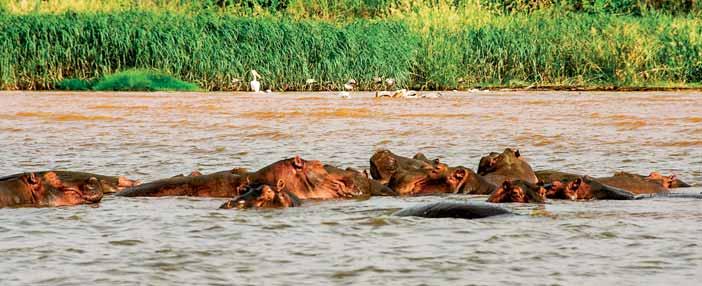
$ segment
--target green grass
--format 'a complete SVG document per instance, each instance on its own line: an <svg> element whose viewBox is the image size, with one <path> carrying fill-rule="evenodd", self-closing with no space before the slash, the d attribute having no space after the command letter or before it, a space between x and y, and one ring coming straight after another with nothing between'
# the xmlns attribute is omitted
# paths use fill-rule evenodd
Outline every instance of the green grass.
<svg viewBox="0 0 702 286"><path fill-rule="evenodd" d="M373 77L394 77L400 87L431 89L466 89L476 87L516 87L539 86L564 87L604 87L699 86L702 81L702 20L694 15L650 12L643 15L576 12L563 8L544 8L506 14L473 0L457 6L453 1L435 1L430 5L406 4L398 0L391 3L400 13L392 9L363 18L337 20L324 16L328 9L350 9L350 2L338 2L345 7L321 8L319 17L295 16L293 6L286 6L284 15L261 11L262 16L253 17L211 12L179 12L127 11L64 13L57 14L0 12L0 61L0 89L50 89L81 84L61 81L68 78L83 79L103 78L118 71L134 69L159 70L208 90L246 90L251 79L249 71L254 68L262 75L262 87L278 90L336 90L351 77L357 80L360 89L374 89ZM115 80L111 89L129 85L127 79ZM307 79L315 79L317 84L306 84Z"/></svg>

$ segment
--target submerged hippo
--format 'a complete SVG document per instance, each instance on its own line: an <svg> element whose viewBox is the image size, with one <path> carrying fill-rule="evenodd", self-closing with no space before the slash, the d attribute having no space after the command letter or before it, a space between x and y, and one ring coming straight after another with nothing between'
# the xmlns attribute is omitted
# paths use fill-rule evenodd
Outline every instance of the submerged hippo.
<svg viewBox="0 0 702 286"><path fill-rule="evenodd" d="M542 170L534 172L537 177L538 181L546 183L550 183L555 181L564 182L568 182L573 181L577 179L582 178L583 175L576 174L551 170Z"/></svg>
<svg viewBox="0 0 702 286"><path fill-rule="evenodd" d="M393 176L388 184L388 186L400 195L422 195L442 193L456 193L463 189L463 187L468 177L468 170L461 168L450 168L442 166L438 166L430 170L412 170L398 173Z"/></svg>
<svg viewBox="0 0 702 286"><path fill-rule="evenodd" d="M493 203L538 203L540 204L545 203L546 197L546 191L542 186L521 180L512 181L506 180L500 186L488 199L487 201Z"/></svg>
<svg viewBox="0 0 702 286"><path fill-rule="evenodd" d="M429 160L423 153L417 153L413 158L409 158L397 155L388 150L382 150L375 153L370 159L371 167L371 175L380 182L384 182L399 195L421 195L441 193L455 193L490 194L495 188L470 169L461 166L455 167L450 167L437 159Z"/></svg>
<svg viewBox="0 0 702 286"><path fill-rule="evenodd" d="M325 170L332 176L343 182L347 186L356 189L354 192L362 195L373 196L391 196L398 194L390 188L376 180L370 178L366 171L362 172L351 168L342 169L329 165L324 165Z"/></svg>
<svg viewBox="0 0 702 286"><path fill-rule="evenodd" d="M658 172L652 172L647 176L629 173L620 171L615 173L614 176L626 176L638 178L657 184L667 189L678 188L683 188L690 187L692 186L681 180L675 175L664 176Z"/></svg>
<svg viewBox="0 0 702 286"><path fill-rule="evenodd" d="M488 155L481 158L479 164L477 173L485 178L490 183L498 186L507 180L521 180L535 185L538 181L537 177L530 165L521 157L519 150L514 150L507 148L501 153L492 152Z"/></svg>
<svg viewBox="0 0 702 286"><path fill-rule="evenodd" d="M547 188L546 197L553 199L580 200L590 200L594 199L601 200L624 200L639 199L634 193L618 188L604 184L598 180L588 176L583 176L570 181L566 179L552 181Z"/></svg>
<svg viewBox="0 0 702 286"><path fill-rule="evenodd" d="M131 180L122 176L108 176L90 173L60 170L52 170L48 171L32 172L37 176L43 176L44 174L51 173L55 174L63 183L69 185L76 184L80 184L91 178L96 178L101 185L103 193L106 194L116 193L130 187L139 185L141 182L137 180Z"/></svg>
<svg viewBox="0 0 702 286"><path fill-rule="evenodd" d="M610 177L596 178L597 181L603 184L625 190L635 194L645 194L664 193L668 193L669 189L665 186L670 186L670 181L666 182L662 180L649 180L641 176L623 172L619 172Z"/></svg>
<svg viewBox="0 0 702 286"><path fill-rule="evenodd" d="M218 197L225 197L230 198L240 195L240 189L246 184L241 176L228 171L224 171L206 175L202 175L198 173L192 173L188 176L180 175L165 179L158 180L142 184L125 190L117 194L117 196L134 197L151 197L174 196Z"/></svg>
<svg viewBox="0 0 702 286"><path fill-rule="evenodd" d="M487 204L462 203L454 202L440 202L426 205L422 205L406 208L394 213L395 216L411 216L429 218L451 218L476 219L500 215L510 214L510 211L501 207Z"/></svg>
<svg viewBox="0 0 702 286"><path fill-rule="evenodd" d="M369 181L361 179L362 174L351 171L345 171L329 166L325 167L320 161L312 160L304 160L298 156L296 157L278 161L255 172L244 175L248 182L271 185L276 185L278 181L283 180L287 190L295 195L301 200L310 199L325 199L348 198L370 195L371 191L383 192L383 190L374 189L370 188L373 184Z"/></svg>
<svg viewBox="0 0 702 286"><path fill-rule="evenodd" d="M279 208L296 207L301 205L301 201L291 192L286 189L283 181L282 180L273 188L264 184L250 184L242 189L242 195L226 202L220 206L220 209L227 209L236 208L240 209L255 208Z"/></svg>
<svg viewBox="0 0 702 286"><path fill-rule="evenodd" d="M98 203L102 198L104 193L103 188L104 184L97 177L90 177L83 180L79 180L75 177L71 180L64 181L56 172L47 171L38 173L24 173L12 175L0 178L0 207L48 207Z"/></svg>

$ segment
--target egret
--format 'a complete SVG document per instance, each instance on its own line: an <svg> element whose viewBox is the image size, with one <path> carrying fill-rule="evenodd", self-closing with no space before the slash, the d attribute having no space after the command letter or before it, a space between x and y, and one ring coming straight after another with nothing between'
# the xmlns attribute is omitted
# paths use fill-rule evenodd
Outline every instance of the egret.
<svg viewBox="0 0 702 286"><path fill-rule="evenodd" d="M341 98L350 98L350 94L349 91L353 90L356 84L356 82L354 79L349 79L344 85L344 89L346 90L339 93L341 94L339 94Z"/></svg>
<svg viewBox="0 0 702 286"><path fill-rule="evenodd" d="M386 84L388 88L392 87L394 86L396 82L395 79L391 78L387 78L385 81Z"/></svg>
<svg viewBox="0 0 702 286"><path fill-rule="evenodd" d="M251 72L253 79L250 83L251 90L258 93L259 91L260 93L260 82L256 79L261 77L260 74L258 74L256 70L251 70Z"/></svg>
<svg viewBox="0 0 702 286"><path fill-rule="evenodd" d="M376 91L375 96L376 97L392 97L393 95L394 94L389 91Z"/></svg>

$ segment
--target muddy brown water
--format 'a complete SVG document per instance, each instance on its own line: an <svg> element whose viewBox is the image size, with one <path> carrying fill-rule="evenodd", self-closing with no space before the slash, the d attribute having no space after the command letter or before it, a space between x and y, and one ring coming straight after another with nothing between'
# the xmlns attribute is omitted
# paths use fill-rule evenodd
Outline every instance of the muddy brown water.
<svg viewBox="0 0 702 286"><path fill-rule="evenodd" d="M478 220L400 218L388 215L402 207L443 200L484 201L486 197L454 195L441 197L391 198L310 203L296 209L231 211L216 209L224 200L199 198L137 198L105 197L98 206L47 208L0 209L0 285L324 285L438 285L495 284L518 285L549 284L574 285L698 285L702 278L702 200L661 198L641 201L554 202L544 205L506 205L517 214ZM234 94L2 92L0 96L0 175L34 170L63 169L125 175L147 181L196 170L211 172L237 167L255 169L295 154L344 167L366 168L374 150L385 147L408 157L419 151L450 164L476 168L481 154L517 146L535 169L555 169L601 176L620 170L645 174L653 170L674 174L695 185L702 186L702 94L691 92L673 93L527 92L452 93L441 99L403 100L377 100L362 92L345 101L327 93L295 93L264 95ZM702 187L693 187L684 191L702 193Z"/></svg>

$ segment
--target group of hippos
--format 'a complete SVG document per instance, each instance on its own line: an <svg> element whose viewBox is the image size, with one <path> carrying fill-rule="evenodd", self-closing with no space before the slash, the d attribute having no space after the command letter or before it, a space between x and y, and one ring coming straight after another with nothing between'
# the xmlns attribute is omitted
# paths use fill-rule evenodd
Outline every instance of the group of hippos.
<svg viewBox="0 0 702 286"><path fill-rule="evenodd" d="M665 176L655 172L645 175L618 172L609 177L595 178L589 176L548 170L535 172L518 150L507 148L501 153L493 152L480 159L477 171L461 166L449 166L438 159L429 160L422 152L411 158L397 155L388 150L377 151L370 159L370 172L349 168L343 169L314 160L304 160L298 156L278 161L253 172L240 168L207 174L197 172L144 183L126 178L71 171L51 171L20 173L0 178L0 207L46 207L98 203L106 193L129 197L187 196L229 198L220 208L279 208L300 206L305 200L319 200L361 198L373 196L413 196L451 193L455 194L488 195L487 203L544 203L548 200L628 200L656 196L667 196L691 198L702 198L702 194L670 193L671 189L691 186L672 175ZM479 218L509 212L494 204L447 203L443 202L400 210L397 215L433 217Z"/></svg>

